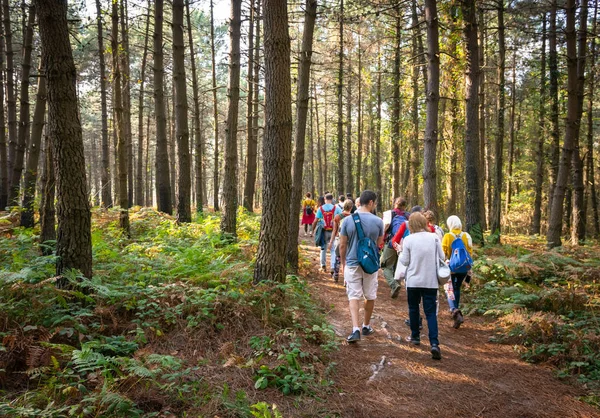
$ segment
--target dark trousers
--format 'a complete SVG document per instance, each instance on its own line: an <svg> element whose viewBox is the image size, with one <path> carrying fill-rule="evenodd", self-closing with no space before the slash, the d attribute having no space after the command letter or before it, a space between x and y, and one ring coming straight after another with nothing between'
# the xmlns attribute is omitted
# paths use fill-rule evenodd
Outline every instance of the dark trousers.
<svg viewBox="0 0 600 418"><path fill-rule="evenodd" d="M427 321L430 344L432 345L439 345L438 335L437 310L437 306L436 302L438 289L414 288L407 288L407 293L411 334L411 339L420 339L419 322L419 308L422 298L423 302L423 308Z"/></svg>
<svg viewBox="0 0 600 418"><path fill-rule="evenodd" d="M451 310L459 309L460 303L460 292L461 286L463 282L467 276L467 273L452 273L451 276L451 280L454 296L454 301L448 300L449 305Z"/></svg>

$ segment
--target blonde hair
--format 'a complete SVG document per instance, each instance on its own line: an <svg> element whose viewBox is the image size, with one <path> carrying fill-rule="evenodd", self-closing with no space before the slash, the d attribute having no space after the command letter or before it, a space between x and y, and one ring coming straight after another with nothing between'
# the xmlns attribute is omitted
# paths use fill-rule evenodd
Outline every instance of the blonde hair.
<svg viewBox="0 0 600 418"><path fill-rule="evenodd" d="M347 199L344 201L343 210L346 211L351 211L354 205L354 204L351 199Z"/></svg>
<svg viewBox="0 0 600 418"><path fill-rule="evenodd" d="M411 214L409 218L408 225L410 233L424 232L428 231L428 222L424 215L420 212L416 212Z"/></svg>

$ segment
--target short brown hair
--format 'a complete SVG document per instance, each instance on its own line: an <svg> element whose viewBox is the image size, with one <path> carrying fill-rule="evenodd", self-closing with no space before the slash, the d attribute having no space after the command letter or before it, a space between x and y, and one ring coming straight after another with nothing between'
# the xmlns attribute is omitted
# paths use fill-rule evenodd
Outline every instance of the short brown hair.
<svg viewBox="0 0 600 418"><path fill-rule="evenodd" d="M410 215L408 227L411 234L414 233L428 231L428 222L424 215L420 212L415 212Z"/></svg>
<svg viewBox="0 0 600 418"><path fill-rule="evenodd" d="M434 223L436 219L434 212L430 210L427 210L424 214L425 218L431 223Z"/></svg>
<svg viewBox="0 0 600 418"><path fill-rule="evenodd" d="M354 204L352 200L351 199L347 199L344 201L343 210L346 211L351 211L354 206Z"/></svg>
<svg viewBox="0 0 600 418"><path fill-rule="evenodd" d="M407 202L405 198L401 197L397 197L394 201L394 207L397 209L402 209L406 208L407 204Z"/></svg>

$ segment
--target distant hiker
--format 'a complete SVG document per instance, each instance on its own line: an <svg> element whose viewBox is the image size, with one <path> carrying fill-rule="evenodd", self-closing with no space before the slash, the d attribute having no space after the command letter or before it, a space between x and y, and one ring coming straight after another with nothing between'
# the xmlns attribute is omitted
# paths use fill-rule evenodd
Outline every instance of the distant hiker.
<svg viewBox="0 0 600 418"><path fill-rule="evenodd" d="M397 251L401 251L402 247L401 243L402 243L403 239L407 237L411 233L408 224L408 220L401 225L396 233L392 239L392 245ZM417 205L412 207L409 214L418 213L422 213L423 211L422 207ZM429 232L435 232L434 228L428 226Z"/></svg>
<svg viewBox="0 0 600 418"><path fill-rule="evenodd" d="M326 272L327 271L326 266L326 262L327 248L332 236L334 221L336 215L343 211L338 206L333 204L333 195L328 193L325 197L325 203L317 208L316 217L313 226L313 231L317 223L322 228L323 238L320 245L321 249L320 254L321 271ZM331 270L333 270L333 265L335 255L332 251L331 262Z"/></svg>
<svg viewBox="0 0 600 418"><path fill-rule="evenodd" d="M448 218L446 222L450 232L443 237L442 246L445 257L449 261L449 265L451 272L451 282L445 287L447 291L448 301L454 324L454 328L458 329L464 320L460 307L460 298L461 286L463 282L470 283L471 278L472 256L472 238L468 233L462 231L462 223L458 216L453 215Z"/></svg>
<svg viewBox="0 0 600 418"><path fill-rule="evenodd" d="M341 270L344 276L353 328L351 333L347 338L348 342L353 343L360 340L361 334L367 336L375 332L370 325L370 321L377 295L379 262L378 248L383 244L384 233L382 220L371 213L371 209L376 205L377 196L373 191L365 190L360 196L361 207L353 214L342 222L340 234L339 250L341 261ZM364 299L364 320L361 329L359 319L360 301Z"/></svg>
<svg viewBox="0 0 600 418"><path fill-rule="evenodd" d="M346 194L346 198L354 202L352 203L357 203L353 201L355 200L354 199L352 193L348 193ZM352 213L356 212L358 206L357 204L353 204Z"/></svg>
<svg viewBox="0 0 600 418"><path fill-rule="evenodd" d="M346 196L342 195L340 195L338 199L337 207L338 206L343 211L344 204L346 199Z"/></svg>
<svg viewBox="0 0 600 418"><path fill-rule="evenodd" d="M383 220L385 235L383 252L381 258L381 266L386 281L391 288L391 298L397 298L401 288L400 284L395 280L394 275L398 258L398 252L393 248L392 239L395 235L400 227L408 220L409 214L405 211L407 203L406 199L399 197L394 200L394 209L384 212Z"/></svg>
<svg viewBox="0 0 600 418"><path fill-rule="evenodd" d="M336 283L339 281L339 271L341 262L340 258L339 249L339 233L341 228L341 224L343 220L347 217L351 215L351 211L353 204L351 200L347 199L344 204L343 211L342 213L336 215L334 219L334 225L331 240L329 244L329 250L332 254L332 260L333 260L335 256L335 261L332 262L333 268L331 273L332 277Z"/></svg>
<svg viewBox="0 0 600 418"><path fill-rule="evenodd" d="M302 209L303 213L301 223L304 227L304 235L306 236L308 232L312 237L313 233L313 225L315 218L316 202L312 198L311 192L305 194L305 198L302 202Z"/></svg>
<svg viewBox="0 0 600 418"><path fill-rule="evenodd" d="M317 200L317 207L320 207L324 205L325 204L325 200L324 196L319 196Z"/></svg>
<svg viewBox="0 0 600 418"><path fill-rule="evenodd" d="M354 209L355 207L353 214L356 210L360 209L361 205L360 197L358 197L354 202Z"/></svg>
<svg viewBox="0 0 600 418"><path fill-rule="evenodd" d="M444 233L443 229L438 225L434 222L436 222L436 218L434 212L430 210L428 210L423 213L428 222L429 227L434 229L434 231L438 236L441 239L439 240L443 239Z"/></svg>
<svg viewBox="0 0 600 418"><path fill-rule="evenodd" d="M406 281L411 334L406 340L415 345L420 345L419 314L419 309L422 298L423 308L427 322L432 358L437 360L441 359L441 352L439 347L437 315L437 300L438 285L437 268L439 261L444 261L444 254L441 243L437 235L431 233L426 219L421 212L415 212L409 216L409 225L410 235L404 239L402 252L399 261L407 266Z"/></svg>

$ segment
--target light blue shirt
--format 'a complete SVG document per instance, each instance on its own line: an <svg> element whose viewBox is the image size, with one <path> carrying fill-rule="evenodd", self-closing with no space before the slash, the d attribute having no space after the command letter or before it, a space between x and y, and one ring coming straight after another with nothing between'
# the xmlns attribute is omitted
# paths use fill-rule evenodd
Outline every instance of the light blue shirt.
<svg viewBox="0 0 600 418"><path fill-rule="evenodd" d="M326 203L326 204L322 206L323 210L327 212L331 211L334 207L334 205L329 203ZM316 213L316 218L322 221L324 217L320 207ZM335 208L334 217L337 215L342 213L342 211L339 207L339 206L335 205Z"/></svg>

